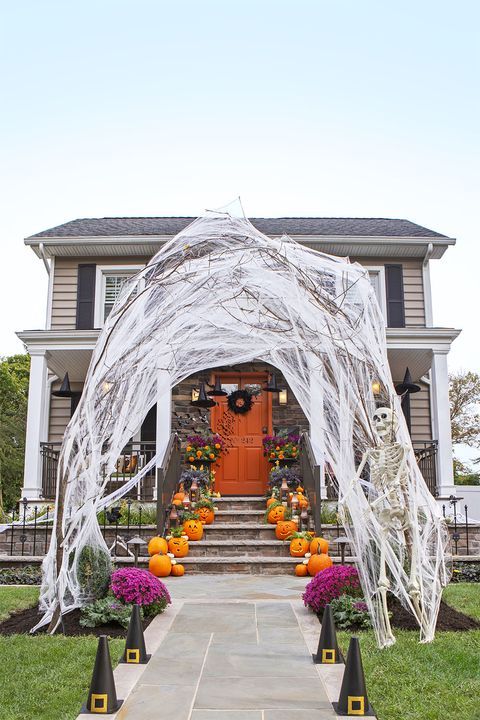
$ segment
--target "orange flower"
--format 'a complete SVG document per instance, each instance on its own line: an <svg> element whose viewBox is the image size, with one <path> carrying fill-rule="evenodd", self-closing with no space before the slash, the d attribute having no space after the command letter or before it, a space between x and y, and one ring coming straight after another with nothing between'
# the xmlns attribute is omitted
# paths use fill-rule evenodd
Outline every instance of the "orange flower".
<svg viewBox="0 0 480 720"><path fill-rule="evenodd" d="M283 453L279 453L278 458L280 459L284 459L284 455Z"/></svg>
<svg viewBox="0 0 480 720"><path fill-rule="evenodd" d="M293 446L292 451L296 452L297 451L297 447L295 446Z"/></svg>
<svg viewBox="0 0 480 720"><path fill-rule="evenodd" d="M275 457L275 452L272 451L270 454L270 457L273 458Z"/></svg>
<svg viewBox="0 0 480 720"><path fill-rule="evenodd" d="M188 458L190 462L193 462L195 458L192 456L191 456Z"/></svg>
<svg viewBox="0 0 480 720"><path fill-rule="evenodd" d="M278 451L280 450L280 447L278 446L276 446L275 450Z"/></svg>
<svg viewBox="0 0 480 720"><path fill-rule="evenodd" d="M216 443L215 446L216 449L220 449L221 447L222 446L218 443Z"/></svg>
<svg viewBox="0 0 480 720"><path fill-rule="evenodd" d="M187 452L191 452L192 449L191 446L187 446L186 449Z"/></svg>
<svg viewBox="0 0 480 720"><path fill-rule="evenodd" d="M197 458L201 458L202 454L203 453L199 450L197 450L196 454Z"/></svg>
<svg viewBox="0 0 480 720"><path fill-rule="evenodd" d="M215 454L214 453L210 453L209 456L210 459L214 459L215 458Z"/></svg>

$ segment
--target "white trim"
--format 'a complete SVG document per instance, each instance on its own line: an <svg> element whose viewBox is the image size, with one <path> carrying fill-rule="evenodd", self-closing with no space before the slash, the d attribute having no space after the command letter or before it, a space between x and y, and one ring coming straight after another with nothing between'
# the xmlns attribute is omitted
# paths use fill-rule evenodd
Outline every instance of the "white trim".
<svg viewBox="0 0 480 720"><path fill-rule="evenodd" d="M94 328L102 328L104 324L104 319L103 315L104 308L105 286L105 276L109 274L113 275L115 274L130 273L133 275L146 266L143 264L126 264L122 265L96 265L96 271L95 294L94 323Z"/></svg>
<svg viewBox="0 0 480 720"><path fill-rule="evenodd" d="M52 257L50 261L50 268L48 284L47 298L46 317L46 321L45 326L47 330L51 330L51 320L52 316L53 296L54 278L55 262L55 257Z"/></svg>
<svg viewBox="0 0 480 720"><path fill-rule="evenodd" d="M449 382L447 356L447 351L434 352L432 360L432 381L431 385L432 409L432 427L434 435L438 441L437 466L437 479L438 491L441 496L451 495L454 484L452 459L453 455L450 416L449 393Z"/></svg>
<svg viewBox="0 0 480 720"><path fill-rule="evenodd" d="M386 293L385 270L385 265L373 265L361 263L363 267L368 271L369 275L376 274L378 275L378 289L379 293L377 298L384 318L385 322L387 322L387 308Z"/></svg>
<svg viewBox="0 0 480 720"><path fill-rule="evenodd" d="M433 317L432 296L430 272L430 260L433 254L433 247L432 243L429 243L428 249L422 264L423 296L424 294L425 323L427 327L433 327Z"/></svg>
<svg viewBox="0 0 480 720"><path fill-rule="evenodd" d="M45 351L34 350L31 354L31 360L29 384L27 420L25 446L24 481L22 491L22 496L30 500L39 500L42 492L42 461L40 449L40 444L46 435L45 422L45 408L47 384L47 365Z"/></svg>

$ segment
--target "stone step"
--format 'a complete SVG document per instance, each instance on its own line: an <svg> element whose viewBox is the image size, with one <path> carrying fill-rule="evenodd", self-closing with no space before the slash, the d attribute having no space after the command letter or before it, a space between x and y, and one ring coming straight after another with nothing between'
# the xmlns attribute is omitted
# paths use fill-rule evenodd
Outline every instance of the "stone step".
<svg viewBox="0 0 480 720"><path fill-rule="evenodd" d="M219 510L265 510L266 506L266 501L264 497L250 496L227 496L225 497L213 499L215 506L219 508Z"/></svg>
<svg viewBox="0 0 480 720"><path fill-rule="evenodd" d="M225 509L221 508L215 514L215 522L222 523L260 523L263 519L265 510L249 510Z"/></svg>
<svg viewBox="0 0 480 720"><path fill-rule="evenodd" d="M279 557L289 556L289 544L280 541L276 539L243 539L208 540L202 539L201 541L189 543L189 553L188 557L204 557L245 556L256 557L260 556Z"/></svg>
<svg viewBox="0 0 480 720"><path fill-rule="evenodd" d="M237 522L221 523L216 520L212 525L204 526L204 539L209 540L226 540L231 539L232 541L238 539L274 539L275 526L265 523L253 522L249 523Z"/></svg>
<svg viewBox="0 0 480 720"><path fill-rule="evenodd" d="M295 566L299 561L298 559L289 557L276 557L261 555L254 557L246 555L241 556L229 555L231 556L214 557L210 556L206 557L198 557L188 556L182 559L182 563L185 567L186 573L196 574L215 573L269 574L270 575L282 575L286 574L293 575Z"/></svg>

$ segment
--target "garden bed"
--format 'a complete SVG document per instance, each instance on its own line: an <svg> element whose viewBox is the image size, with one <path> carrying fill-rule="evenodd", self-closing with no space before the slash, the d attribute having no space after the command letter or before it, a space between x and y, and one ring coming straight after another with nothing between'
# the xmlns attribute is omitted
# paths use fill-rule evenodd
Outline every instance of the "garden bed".
<svg viewBox="0 0 480 720"><path fill-rule="evenodd" d="M442 600L440 606L436 628L437 631L454 631L458 632L479 629L480 625L476 620L458 611L446 603ZM408 630L418 630L418 625L413 615L402 606L394 597L389 603L389 607L392 613L391 622L392 627Z"/></svg>
<svg viewBox="0 0 480 720"><path fill-rule="evenodd" d="M86 636L91 635L95 636L106 635L113 638L125 638L127 630L116 623L110 623L92 628L80 626L79 622L81 615L80 610L77 609L63 616L63 628L59 628L56 634L67 636ZM5 636L17 634L29 633L31 629L40 620L41 615L38 611L38 607L34 606L13 614L0 624L0 634ZM143 620L143 628L146 629L154 617L148 617ZM38 634L46 634L47 626L38 630Z"/></svg>

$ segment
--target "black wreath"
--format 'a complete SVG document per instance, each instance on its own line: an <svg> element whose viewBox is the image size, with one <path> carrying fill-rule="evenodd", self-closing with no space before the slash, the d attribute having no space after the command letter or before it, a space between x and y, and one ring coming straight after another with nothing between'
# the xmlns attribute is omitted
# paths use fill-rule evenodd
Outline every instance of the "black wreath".
<svg viewBox="0 0 480 720"><path fill-rule="evenodd" d="M244 414L251 410L252 404L252 397L251 393L246 390L238 390L230 393L227 398L228 402L228 406L231 411L237 414Z"/></svg>

